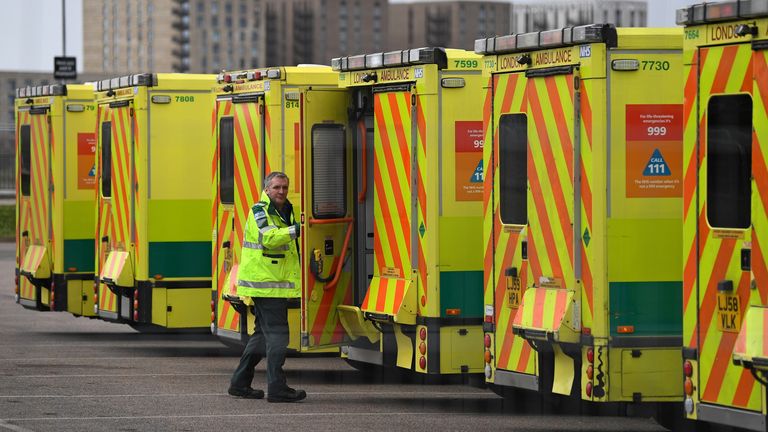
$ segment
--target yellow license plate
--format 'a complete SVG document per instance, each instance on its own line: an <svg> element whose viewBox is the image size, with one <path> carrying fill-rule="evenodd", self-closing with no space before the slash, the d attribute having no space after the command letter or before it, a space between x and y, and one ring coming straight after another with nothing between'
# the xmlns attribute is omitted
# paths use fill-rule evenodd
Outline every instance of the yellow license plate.
<svg viewBox="0 0 768 432"><path fill-rule="evenodd" d="M519 308L521 297L521 282L519 277L508 276L507 289L508 305L512 308Z"/></svg>
<svg viewBox="0 0 768 432"><path fill-rule="evenodd" d="M738 333L741 325L740 301L738 295L730 293L718 292L717 305L717 321L718 327L721 331Z"/></svg>

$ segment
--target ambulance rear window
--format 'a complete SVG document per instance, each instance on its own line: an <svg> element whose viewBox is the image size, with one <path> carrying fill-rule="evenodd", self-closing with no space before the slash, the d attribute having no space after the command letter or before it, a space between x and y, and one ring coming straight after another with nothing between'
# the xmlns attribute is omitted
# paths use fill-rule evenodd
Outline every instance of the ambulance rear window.
<svg viewBox="0 0 768 432"><path fill-rule="evenodd" d="M232 117L225 117L220 119L219 130L219 183L221 202L223 204L234 204L234 121Z"/></svg>
<svg viewBox="0 0 768 432"><path fill-rule="evenodd" d="M499 124L499 154L500 206L501 220L503 224L527 225L527 115L520 113L502 115Z"/></svg>
<svg viewBox="0 0 768 432"><path fill-rule="evenodd" d="M30 196L30 173L31 169L30 140L30 126L28 125L21 126L19 131L20 153L20 180L21 194L24 196Z"/></svg>
<svg viewBox="0 0 768 432"><path fill-rule="evenodd" d="M345 140L345 132L342 125L332 124L317 124L312 127L312 206L314 218L323 219L339 218L346 215L345 189L346 175Z"/></svg>
<svg viewBox="0 0 768 432"><path fill-rule="evenodd" d="M751 199L752 129L752 98L745 94L712 96L708 102L707 125L707 217L710 225L714 227L747 229L751 223Z"/></svg>
<svg viewBox="0 0 768 432"><path fill-rule="evenodd" d="M111 197L111 130L112 122L103 122L101 129L101 182L102 196L106 198Z"/></svg>

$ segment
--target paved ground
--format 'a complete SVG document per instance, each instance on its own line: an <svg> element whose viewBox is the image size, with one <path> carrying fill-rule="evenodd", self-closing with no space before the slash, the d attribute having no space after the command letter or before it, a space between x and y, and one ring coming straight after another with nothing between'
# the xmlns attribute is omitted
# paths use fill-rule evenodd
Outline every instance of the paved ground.
<svg viewBox="0 0 768 432"><path fill-rule="evenodd" d="M601 417L545 416L515 414L512 405L489 391L464 385L423 385L385 379L367 380L343 361L334 357L289 358L285 364L290 384L307 390L308 400L295 404L270 404L263 400L234 399L225 394L229 377L237 362L237 354L207 337L139 334L127 326L74 317L65 313L44 313L27 310L13 302L13 244L0 242L0 431L165 431L342 430L346 431L403 430L444 431L459 430L574 431L657 431L663 429L650 419ZM266 381L262 363L257 369L256 385Z"/></svg>

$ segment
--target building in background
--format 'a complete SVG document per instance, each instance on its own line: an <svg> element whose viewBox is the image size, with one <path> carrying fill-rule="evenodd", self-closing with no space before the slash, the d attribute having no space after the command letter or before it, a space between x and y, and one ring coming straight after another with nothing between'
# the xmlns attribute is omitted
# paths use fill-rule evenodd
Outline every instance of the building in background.
<svg viewBox="0 0 768 432"><path fill-rule="evenodd" d="M475 39L506 34L510 32L510 18L513 5L507 1L489 1L465 0L461 1L445 0L415 0L402 3L393 3L389 5L389 22L387 50L392 50L426 46L438 46L473 50Z"/></svg>
<svg viewBox="0 0 768 432"><path fill-rule="evenodd" d="M512 14L511 32L522 33L595 23L611 23L619 27L642 27L647 25L647 1L619 0L556 0L552 1L527 1L515 2Z"/></svg>
<svg viewBox="0 0 768 432"><path fill-rule="evenodd" d="M140 72L164 72L173 71L175 58L173 52L177 45L173 38L181 33L173 19L173 10L184 2L176 0L83 0L83 70L88 73L99 73L109 77Z"/></svg>

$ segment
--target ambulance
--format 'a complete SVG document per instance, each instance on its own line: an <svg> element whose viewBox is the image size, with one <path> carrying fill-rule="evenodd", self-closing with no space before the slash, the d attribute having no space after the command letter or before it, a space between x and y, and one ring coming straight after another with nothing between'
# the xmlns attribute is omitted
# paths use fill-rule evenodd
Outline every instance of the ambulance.
<svg viewBox="0 0 768 432"><path fill-rule="evenodd" d="M300 249L302 290L301 298L289 300L288 318L290 332L289 349L299 352L339 351L338 346L345 337L335 308L352 294L352 202L351 175L352 153L347 137L347 91L337 88L338 74L326 66L297 66L223 72L219 74L214 93L216 101L212 113L213 155L210 167L213 203L211 214L212 228L212 269L214 282L211 294L211 332L227 345L243 345L254 331L254 316L251 298L240 298L237 294L237 273L247 217L252 217L251 207L260 199L266 175L273 171L283 171L290 179L288 198L293 206L295 219L301 223L301 234L296 245Z"/></svg>
<svg viewBox="0 0 768 432"><path fill-rule="evenodd" d="M164 329L208 331L211 282L210 214L211 204L209 177L202 174L210 167L209 146L212 98L215 75L178 74L137 74L99 81L95 97L97 106L97 137L96 170L97 177L95 267L97 277L93 284L94 310L102 319L127 323L139 329Z"/></svg>
<svg viewBox="0 0 768 432"><path fill-rule="evenodd" d="M596 24L476 40L475 51L484 55L489 99L485 106L485 183L483 244L484 276L484 353L486 382L499 394L520 396L526 390L538 392L549 400L579 401L632 403L681 401L682 271L681 263L683 175L682 150L683 130L682 29L616 28L610 24Z"/></svg>
<svg viewBox="0 0 768 432"><path fill-rule="evenodd" d="M96 184L94 164L96 142L95 129L96 114L93 87L89 85L68 84L17 88L15 104L16 132L16 299L22 306L39 310L67 311L76 315L93 316L92 283L93 279L94 205L93 196Z"/></svg>
<svg viewBox="0 0 768 432"><path fill-rule="evenodd" d="M685 270L683 280L683 340L682 379L685 396L684 405L687 418L759 431L766 431L766 366L768 362L766 335L768 295L768 263L763 249L768 242L768 220L766 196L768 183L764 145L768 145L768 116L766 109L768 88L768 3L757 1L728 1L694 5L677 11L677 23L685 26L684 57L684 188L683 203L684 231L682 256Z"/></svg>
<svg viewBox="0 0 768 432"><path fill-rule="evenodd" d="M483 98L482 58L474 53L456 49L418 48L337 58L332 60L332 67L339 72L339 87L347 89L350 95L348 128L354 144L354 171L351 176L355 201L347 203L354 214L354 289L350 298L337 308L350 341L341 350L351 364L362 369L374 369L380 366L415 372L422 377L483 372L482 347L482 259L483 135L482 116Z"/></svg>

